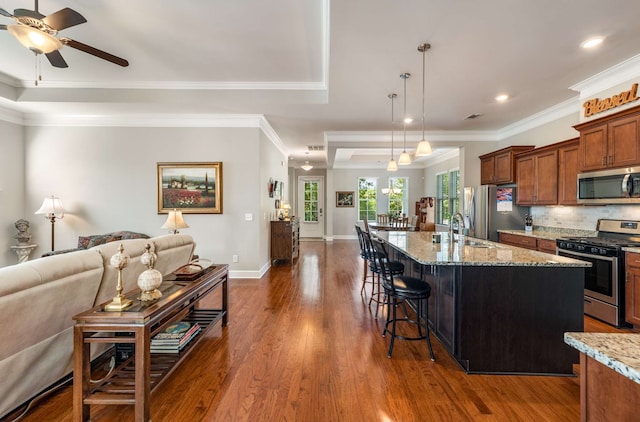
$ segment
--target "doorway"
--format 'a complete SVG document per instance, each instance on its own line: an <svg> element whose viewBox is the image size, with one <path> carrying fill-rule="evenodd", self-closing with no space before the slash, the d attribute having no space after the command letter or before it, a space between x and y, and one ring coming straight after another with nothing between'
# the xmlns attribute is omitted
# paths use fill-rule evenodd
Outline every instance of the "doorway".
<svg viewBox="0 0 640 422"><path fill-rule="evenodd" d="M300 238L324 238L324 176L298 176L298 182L297 205L297 213L300 223Z"/></svg>

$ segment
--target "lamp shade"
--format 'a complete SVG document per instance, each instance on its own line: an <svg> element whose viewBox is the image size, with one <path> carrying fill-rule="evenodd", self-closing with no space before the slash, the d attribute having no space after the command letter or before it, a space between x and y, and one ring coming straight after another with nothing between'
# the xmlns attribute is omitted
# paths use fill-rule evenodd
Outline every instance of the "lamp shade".
<svg viewBox="0 0 640 422"><path fill-rule="evenodd" d="M409 154L405 151L404 151L400 154L398 162L399 165L407 165L411 164L411 159Z"/></svg>
<svg viewBox="0 0 640 422"><path fill-rule="evenodd" d="M54 217L61 220L64 216L64 210L61 199L53 195L49 197L45 197L41 207L33 214L40 215L44 215L48 218Z"/></svg>
<svg viewBox="0 0 640 422"><path fill-rule="evenodd" d="M63 46L62 42L55 37L45 32L26 25L15 24L7 26L7 30L24 46L28 48L37 54L47 54L59 49Z"/></svg>
<svg viewBox="0 0 640 422"><path fill-rule="evenodd" d="M169 212L167 218L165 222L161 227L161 228L169 230L175 234L178 234L178 229L185 228L189 227L184 220L181 211L174 210Z"/></svg>
<svg viewBox="0 0 640 422"><path fill-rule="evenodd" d="M431 154L432 153L432 149L429 143L429 142L424 139L418 144L415 154L416 157L426 156Z"/></svg>
<svg viewBox="0 0 640 422"><path fill-rule="evenodd" d="M396 164L395 160L391 159L388 164L387 169L387 171L397 171L398 169L397 162Z"/></svg>

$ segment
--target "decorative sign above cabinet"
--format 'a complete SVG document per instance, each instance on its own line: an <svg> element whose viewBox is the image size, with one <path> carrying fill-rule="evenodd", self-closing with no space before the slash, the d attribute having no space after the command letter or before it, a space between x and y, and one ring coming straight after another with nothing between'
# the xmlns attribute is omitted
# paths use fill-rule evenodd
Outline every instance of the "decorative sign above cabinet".
<svg viewBox="0 0 640 422"><path fill-rule="evenodd" d="M640 98L637 96L638 86L638 82L632 85L631 89L601 100L598 98L591 99L583 103L584 113L585 118L637 100Z"/></svg>

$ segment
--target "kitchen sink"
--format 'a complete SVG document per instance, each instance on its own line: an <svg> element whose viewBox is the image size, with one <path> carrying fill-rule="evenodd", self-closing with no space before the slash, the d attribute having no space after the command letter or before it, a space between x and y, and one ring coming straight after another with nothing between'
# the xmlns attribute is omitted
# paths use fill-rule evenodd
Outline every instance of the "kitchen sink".
<svg viewBox="0 0 640 422"><path fill-rule="evenodd" d="M493 245L481 242L470 240L465 240L464 243L465 246L468 246L476 248L490 248L494 247Z"/></svg>

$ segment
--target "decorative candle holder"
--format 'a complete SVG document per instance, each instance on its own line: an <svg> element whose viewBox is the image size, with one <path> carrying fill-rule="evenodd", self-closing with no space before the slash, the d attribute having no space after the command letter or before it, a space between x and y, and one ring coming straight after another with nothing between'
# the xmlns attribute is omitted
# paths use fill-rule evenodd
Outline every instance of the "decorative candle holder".
<svg viewBox="0 0 640 422"><path fill-rule="evenodd" d="M157 255L150 251L150 244L146 244L146 252L141 257L141 263L147 267L147 270L143 271L138 278L137 282L141 292L139 300L144 301L150 301L162 297L162 292L157 289L161 284L163 279L161 272L153 268L157 259Z"/></svg>
<svg viewBox="0 0 640 422"><path fill-rule="evenodd" d="M110 265L118 270L117 294L109 304L105 305L104 310L107 311L121 311L132 305L132 301L126 298L122 293L123 288L122 277L122 270L129 265L130 256L123 254L124 248L121 244L118 250L119 252L111 257Z"/></svg>

